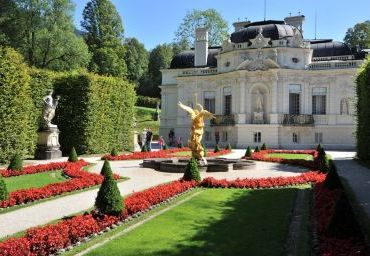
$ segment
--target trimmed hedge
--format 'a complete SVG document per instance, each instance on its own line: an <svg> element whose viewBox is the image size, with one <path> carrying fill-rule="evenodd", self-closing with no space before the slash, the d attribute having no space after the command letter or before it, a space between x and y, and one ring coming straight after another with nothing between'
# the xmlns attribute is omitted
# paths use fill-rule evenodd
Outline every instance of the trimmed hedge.
<svg viewBox="0 0 370 256"><path fill-rule="evenodd" d="M184 172L183 180L187 181L191 181L193 180L199 182L201 181L201 179L199 171L198 164L197 160L193 157L191 157L186 167L185 174Z"/></svg>
<svg viewBox="0 0 370 256"><path fill-rule="evenodd" d="M72 147L72 148L69 155L68 162L77 162L78 160L78 156L74 147Z"/></svg>
<svg viewBox="0 0 370 256"><path fill-rule="evenodd" d="M357 142L357 155L361 160L370 161L370 151L368 147L370 143L370 56L359 71L358 75L356 79L356 89L357 103L356 101L357 119L356 136Z"/></svg>
<svg viewBox="0 0 370 256"><path fill-rule="evenodd" d="M159 103L160 103L160 99L156 98L154 98L146 96L138 95L136 105L138 106L152 108L156 108L158 102Z"/></svg>
<svg viewBox="0 0 370 256"><path fill-rule="evenodd" d="M87 154L108 152L114 147L119 151L130 150L133 145L133 131L132 127L135 112L134 108L136 97L133 85L122 79L111 77L105 77L83 72L79 74L74 73L56 79L55 84L55 94L61 96L56 114L55 122L58 126L61 132L60 139L61 148L63 152L69 152L72 144L76 146L76 151L80 154Z"/></svg>
<svg viewBox="0 0 370 256"><path fill-rule="evenodd" d="M35 108L30 95L30 77L28 73L28 69L23 60L23 57L13 49L5 47L0 47L0 162L6 162L17 153L24 155L33 154L35 147L37 136L35 122Z"/></svg>
<svg viewBox="0 0 370 256"><path fill-rule="evenodd" d="M18 171L22 171L23 169L23 160L20 154L15 154L15 155L12 159L7 169L10 170Z"/></svg>

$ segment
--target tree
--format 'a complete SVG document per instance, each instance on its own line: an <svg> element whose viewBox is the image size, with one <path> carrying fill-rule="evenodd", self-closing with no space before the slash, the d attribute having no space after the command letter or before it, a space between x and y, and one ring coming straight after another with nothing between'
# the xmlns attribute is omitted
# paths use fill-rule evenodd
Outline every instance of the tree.
<svg viewBox="0 0 370 256"><path fill-rule="evenodd" d="M248 146L245 153L245 157L248 158L252 157L252 152L250 146Z"/></svg>
<svg viewBox="0 0 370 256"><path fill-rule="evenodd" d="M189 11L183 19L175 34L175 42L185 42L190 45L193 45L195 38L195 29L199 27L207 27L209 31L209 42L211 46L217 46L221 45L223 41L227 38L228 34L228 25L226 21L222 17L215 9L208 9L203 11L201 10L194 9L191 11Z"/></svg>
<svg viewBox="0 0 370 256"><path fill-rule="evenodd" d="M74 147L72 147L72 148L69 155L68 161L71 162L76 162L78 161L78 157L76 151Z"/></svg>
<svg viewBox="0 0 370 256"><path fill-rule="evenodd" d="M361 23L357 23L353 28L349 28L346 33L344 40L345 43L352 48L353 47L359 47L360 49L369 48L370 48L370 20Z"/></svg>
<svg viewBox="0 0 370 256"><path fill-rule="evenodd" d="M46 68L56 70L68 70L87 66L90 56L88 49L82 38L76 35L72 16L73 16L74 6L70 0L18 0L10 1L6 0L2 6L4 10L0 16L0 38L7 43L21 52L30 65L42 68Z"/></svg>
<svg viewBox="0 0 370 256"><path fill-rule="evenodd" d="M149 59L149 55L143 44L139 42L136 38L130 38L125 40L125 48L124 59L126 63L127 67L127 78L131 81L138 83L143 76L147 73Z"/></svg>
<svg viewBox="0 0 370 256"><path fill-rule="evenodd" d="M117 215L121 214L124 208L124 203L119 190L116 182L113 177L113 173L112 172L108 160L104 164L103 168L101 172L104 176L103 182L98 192L95 203L95 206L100 213L104 214Z"/></svg>
<svg viewBox="0 0 370 256"><path fill-rule="evenodd" d="M2 201L8 199L9 195L6 184L4 180L0 174L0 201Z"/></svg>
<svg viewBox="0 0 370 256"><path fill-rule="evenodd" d="M123 44L123 38L124 30L121 18L115 7L110 0L90 0L85 7L83 11L83 20L81 24L85 31L85 40L93 56L89 66L89 70L102 74L124 77L127 72L126 62L124 61L125 51Z"/></svg>

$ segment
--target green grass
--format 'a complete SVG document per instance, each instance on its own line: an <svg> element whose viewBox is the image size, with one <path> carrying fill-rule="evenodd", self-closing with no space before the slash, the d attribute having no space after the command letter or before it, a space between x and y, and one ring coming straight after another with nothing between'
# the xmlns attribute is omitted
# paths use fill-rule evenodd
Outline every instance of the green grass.
<svg viewBox="0 0 370 256"><path fill-rule="evenodd" d="M67 179L62 176L62 171L51 171L53 172L48 172L26 175L16 176L5 178L4 179L5 182L7 186L8 191L10 192L15 191L21 189L35 188L39 188L48 185L48 184L62 182L66 180Z"/></svg>
<svg viewBox="0 0 370 256"><path fill-rule="evenodd" d="M151 108L141 107L136 106L135 108L136 110L136 129L137 131L141 131L145 128L151 128L154 135L158 134L159 130L159 121L153 121L152 113L153 114L154 114L156 110L155 108Z"/></svg>
<svg viewBox="0 0 370 256"><path fill-rule="evenodd" d="M125 235L119 237L94 250L86 255L112 256L117 255L140 255L144 256L155 255L187 256L194 255L214 256L219 255L283 255L284 247L290 216L290 212L293 206L296 188L287 189L259 190L224 189L208 189L186 202L168 211Z"/></svg>
<svg viewBox="0 0 370 256"><path fill-rule="evenodd" d="M191 151L179 151L181 152L176 152L172 154L172 156L177 157L190 157L192 153Z"/></svg>
<svg viewBox="0 0 370 256"><path fill-rule="evenodd" d="M267 157L276 158L293 159L311 160L313 160L313 156L309 154L294 154L276 153L271 153L273 154L268 154Z"/></svg>

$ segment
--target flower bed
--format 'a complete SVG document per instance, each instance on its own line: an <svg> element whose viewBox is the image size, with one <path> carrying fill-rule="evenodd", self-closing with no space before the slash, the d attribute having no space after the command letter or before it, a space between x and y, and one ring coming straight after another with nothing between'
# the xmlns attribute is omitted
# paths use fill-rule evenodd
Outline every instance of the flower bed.
<svg viewBox="0 0 370 256"><path fill-rule="evenodd" d="M27 231L24 237L18 238L12 238L0 243L0 255L4 256L25 255L49 255L76 243L82 241L88 237L103 231L112 226L117 224L135 214L149 209L154 206L194 187L198 183L191 181L175 181L164 185L160 185L128 196L125 200L126 210L119 216L102 216L92 212L87 214L76 216L70 219L61 221L55 224L51 224L43 227L32 228Z"/></svg>
<svg viewBox="0 0 370 256"><path fill-rule="evenodd" d="M136 160L152 158L166 158L175 157L172 155L178 152L191 151L191 149L189 148L183 147L185 148L176 148L164 150L155 151L143 152L134 152L129 154L117 155L119 156L106 155L102 157L102 160L108 160L112 161L117 160ZM211 151L207 152L207 157L212 157L221 155L226 154L231 152L231 150L227 150L225 149L215 153L215 152ZM188 156L175 156L178 158L185 158Z"/></svg>
<svg viewBox="0 0 370 256"><path fill-rule="evenodd" d="M312 169L317 169L318 165L317 161L318 153L316 150L262 150L259 152L253 152L252 155L251 159L254 160L258 161L275 162L284 164L288 164L301 166L306 167ZM272 157L267 156L274 153L291 154L307 154L312 155L314 160L294 159L288 159Z"/></svg>
<svg viewBox="0 0 370 256"><path fill-rule="evenodd" d="M27 167L22 171L20 175L40 172L44 172L63 168L63 174L71 178L63 182L50 184L40 188L32 188L19 190L9 193L9 199L0 202L0 208L5 208L17 205L23 204L58 195L69 192L86 188L100 184L103 180L102 175L91 173L81 170L82 167L89 164L83 160L79 160L78 162L72 163L68 162L56 163L52 163L43 165L39 165L35 168ZM119 179L120 175L115 175L115 179Z"/></svg>
<svg viewBox="0 0 370 256"><path fill-rule="evenodd" d="M0 169L0 175L4 177L20 176L23 175L30 174L34 174L44 172L48 172L48 171L64 169L67 166L65 165L69 162L51 162L53 163L35 165L27 166L22 170L21 171L15 170Z"/></svg>

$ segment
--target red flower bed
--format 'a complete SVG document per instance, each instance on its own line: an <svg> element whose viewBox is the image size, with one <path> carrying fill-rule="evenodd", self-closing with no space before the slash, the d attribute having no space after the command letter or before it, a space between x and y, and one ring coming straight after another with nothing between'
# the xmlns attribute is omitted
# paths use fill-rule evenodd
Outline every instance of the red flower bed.
<svg viewBox="0 0 370 256"><path fill-rule="evenodd" d="M197 182L187 181L175 181L164 185L160 185L128 196L125 200L126 211L119 216L98 215L93 212L89 214L81 215L75 217L42 227L34 228L29 229L24 237L20 238L12 238L0 243L0 255L4 256L27 255L48 255L56 253L59 250L67 247L85 238L101 231L123 220L129 216L138 212L149 209L149 207L164 201L197 185Z"/></svg>
<svg viewBox="0 0 370 256"><path fill-rule="evenodd" d="M45 186L40 188L35 188L23 189L8 193L10 194L8 200L0 201L0 208L4 208L31 202L42 199L47 198L69 192L86 188L100 184L103 180L102 176L98 174L91 173L81 170L82 167L87 165L88 163L83 160L81 160L75 163L66 162L60 163L52 163L47 165L43 165L47 171L54 170L54 168L59 169L64 165L63 173L71 178L63 182L51 184ZM119 179L119 175L115 175L115 179Z"/></svg>
<svg viewBox="0 0 370 256"><path fill-rule="evenodd" d="M66 166L67 162L53 162L51 163L43 164L27 166L22 170L21 171L15 170L0 169L0 175L4 177L19 176L27 174L34 174L42 172L47 172L53 170L57 170L64 169Z"/></svg>
<svg viewBox="0 0 370 256"><path fill-rule="evenodd" d="M258 161L275 162L284 164L288 164L301 166L306 167L312 169L317 169L318 165L317 162L318 152L315 150L262 150L259 152L253 152L251 158L254 160ZM313 156L314 160L292 159L288 159L272 157L269 157L268 154L272 154L273 153L294 154L308 154Z"/></svg>
<svg viewBox="0 0 370 256"><path fill-rule="evenodd" d="M360 234L355 237L340 238L334 237L327 232L327 229L331 221L335 211L336 203L342 192L340 189L336 189L332 190L325 188L322 183L318 183L315 187L314 192L314 214L316 221L316 226L319 237L320 247L320 255L329 256L336 256L340 255L347 256L352 256L369 255L366 247Z"/></svg>
<svg viewBox="0 0 370 256"><path fill-rule="evenodd" d="M260 188L264 188L279 187L293 185L311 183L321 182L321 181L325 180L326 175L315 171L311 171L309 172L303 173L297 176L287 177L260 178L256 179L239 179L239 178L235 180L229 181L225 179L218 180L212 177L210 177L203 179L200 185L204 187L213 188L230 188L228 187L237 188L249 188L253 189Z"/></svg>
<svg viewBox="0 0 370 256"><path fill-rule="evenodd" d="M174 157L173 153L174 154L178 152L191 151L190 148L189 148L183 147L185 148L176 148L164 150L145 152L134 152L129 154L117 155L119 156L106 155L101 158L104 160L136 160L152 158L169 158ZM230 152L230 150L224 150L220 150L220 151L216 153L212 152L214 151L207 152L207 156L211 157L226 154Z"/></svg>

